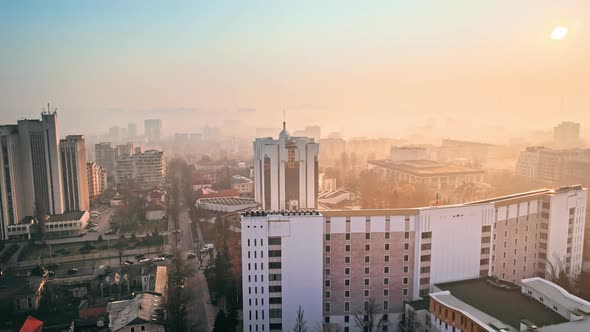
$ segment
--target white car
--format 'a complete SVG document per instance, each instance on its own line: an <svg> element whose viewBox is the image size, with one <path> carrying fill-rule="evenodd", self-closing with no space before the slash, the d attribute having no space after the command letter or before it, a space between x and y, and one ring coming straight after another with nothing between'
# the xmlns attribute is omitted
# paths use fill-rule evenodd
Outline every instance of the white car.
<svg viewBox="0 0 590 332"><path fill-rule="evenodd" d="M147 263L151 262L151 259L147 258L142 258L144 259L140 259L139 262L140 263Z"/></svg>

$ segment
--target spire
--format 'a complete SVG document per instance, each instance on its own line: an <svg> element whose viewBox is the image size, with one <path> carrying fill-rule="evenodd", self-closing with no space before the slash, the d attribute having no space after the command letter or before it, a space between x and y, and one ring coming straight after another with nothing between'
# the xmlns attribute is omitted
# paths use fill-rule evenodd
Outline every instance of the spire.
<svg viewBox="0 0 590 332"><path fill-rule="evenodd" d="M283 128L279 135L279 139L288 139L290 136L289 132L286 130L286 126L285 111L283 111L284 120L283 123Z"/></svg>

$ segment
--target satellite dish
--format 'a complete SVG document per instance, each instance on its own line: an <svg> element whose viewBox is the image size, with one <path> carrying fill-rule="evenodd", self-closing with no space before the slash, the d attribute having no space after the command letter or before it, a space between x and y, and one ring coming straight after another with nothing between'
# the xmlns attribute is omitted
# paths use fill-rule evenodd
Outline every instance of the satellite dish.
<svg viewBox="0 0 590 332"><path fill-rule="evenodd" d="M104 327L105 324L104 321L100 320L97 322L97 327L101 328Z"/></svg>

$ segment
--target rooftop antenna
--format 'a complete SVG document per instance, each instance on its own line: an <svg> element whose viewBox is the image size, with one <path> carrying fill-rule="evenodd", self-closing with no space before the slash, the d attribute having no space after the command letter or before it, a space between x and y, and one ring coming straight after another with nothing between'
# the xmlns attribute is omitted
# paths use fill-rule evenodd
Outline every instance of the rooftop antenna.
<svg viewBox="0 0 590 332"><path fill-rule="evenodd" d="M283 110L283 130L286 130L286 112L287 111Z"/></svg>

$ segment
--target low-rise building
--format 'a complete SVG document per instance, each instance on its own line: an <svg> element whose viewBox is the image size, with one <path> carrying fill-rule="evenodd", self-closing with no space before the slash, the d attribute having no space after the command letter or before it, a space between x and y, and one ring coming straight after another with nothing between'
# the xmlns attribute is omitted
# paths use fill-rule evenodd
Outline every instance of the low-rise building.
<svg viewBox="0 0 590 332"><path fill-rule="evenodd" d="M449 188L456 188L464 183L471 182L482 186L485 172L484 170L450 164L429 160L421 160L401 161L397 162L389 160L374 160L368 162L368 166L369 170L377 171L390 176L396 181L403 183L417 184L423 184L438 190Z"/></svg>
<svg viewBox="0 0 590 332"><path fill-rule="evenodd" d="M28 277L12 276L5 276L0 279L0 302L0 312L5 313L17 313L33 311L38 309L43 291L47 280L45 277L33 276Z"/></svg>
<svg viewBox="0 0 590 332"><path fill-rule="evenodd" d="M347 201L351 199L351 193L344 190L334 190L336 191L323 192L318 195L318 202L324 204L332 205L336 205L342 202Z"/></svg>
<svg viewBox="0 0 590 332"><path fill-rule="evenodd" d="M166 215L167 208L165 204L161 201L157 200L153 200L153 201L148 202L146 207L145 210L145 219L148 221L160 221L165 219Z"/></svg>
<svg viewBox="0 0 590 332"><path fill-rule="evenodd" d="M138 293L132 299L119 301L110 302L107 306L107 310L109 315L109 327L111 332L121 331L130 332L148 331L149 332L165 332L163 317L163 300L161 294L148 292L150 293Z"/></svg>
<svg viewBox="0 0 590 332"><path fill-rule="evenodd" d="M88 211L71 211L61 214L53 215L45 217L43 225L40 225L36 219L32 217L26 217L18 224L8 226L8 235L9 239L18 240L29 240L34 238L34 234L40 234L40 227L43 227L45 239L52 239L79 236L84 233L84 231L90 218Z"/></svg>
<svg viewBox="0 0 590 332"><path fill-rule="evenodd" d="M521 286L489 277L478 278L439 284L435 284L433 292L422 300L405 304L404 325L418 331L487 331L491 332L502 331L508 332L525 331L545 332L562 331L590 331L590 303L571 294L554 283L538 277L521 280Z"/></svg>
<svg viewBox="0 0 590 332"><path fill-rule="evenodd" d="M196 204L198 208L212 211L225 212L232 212L255 209L260 205L252 198L220 197L222 198L203 198L197 199Z"/></svg>
<svg viewBox="0 0 590 332"><path fill-rule="evenodd" d="M233 175L231 181L231 188L237 191L242 195L246 195L255 193L254 192L254 183L252 180L242 176L238 175Z"/></svg>

